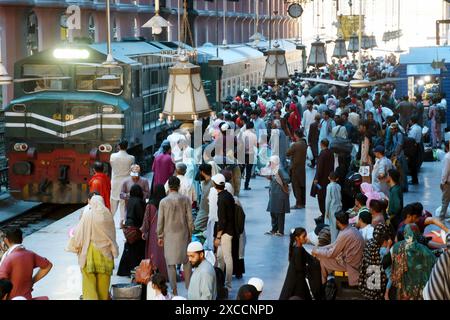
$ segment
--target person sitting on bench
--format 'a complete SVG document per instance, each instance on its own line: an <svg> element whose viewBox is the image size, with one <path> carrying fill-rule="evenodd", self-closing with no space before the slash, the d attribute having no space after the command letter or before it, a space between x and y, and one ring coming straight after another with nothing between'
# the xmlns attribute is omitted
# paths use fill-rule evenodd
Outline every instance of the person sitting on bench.
<svg viewBox="0 0 450 320"><path fill-rule="evenodd" d="M336 241L327 246L321 247L315 247L312 251L312 255L320 260L322 275L322 283L325 284L330 273L336 271L347 272L348 276L349 286L358 286L359 271L362 259L365 242L363 238L357 229L349 225L349 214L341 211L335 214L337 227L340 231L337 237Z"/></svg>

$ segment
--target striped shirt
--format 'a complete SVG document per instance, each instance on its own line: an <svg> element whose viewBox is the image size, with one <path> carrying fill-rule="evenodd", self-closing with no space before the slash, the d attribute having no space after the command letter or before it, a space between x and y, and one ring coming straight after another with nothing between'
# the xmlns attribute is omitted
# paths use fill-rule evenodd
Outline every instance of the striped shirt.
<svg viewBox="0 0 450 320"><path fill-rule="evenodd" d="M428 282L423 291L423 296L425 300L450 300L450 252L446 252L440 256L440 257L433 268Z"/></svg>

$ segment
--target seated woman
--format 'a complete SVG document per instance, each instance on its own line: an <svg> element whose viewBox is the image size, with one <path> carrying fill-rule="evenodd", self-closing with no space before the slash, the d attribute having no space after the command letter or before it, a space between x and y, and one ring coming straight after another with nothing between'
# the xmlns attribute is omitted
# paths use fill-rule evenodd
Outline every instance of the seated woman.
<svg viewBox="0 0 450 320"><path fill-rule="evenodd" d="M404 239L394 245L392 255L392 273L391 277L393 286L396 290L396 296L397 300L422 300L424 296L422 292L429 278L436 259L436 258L429 248L417 242L420 235L419 227L415 224L406 224L404 232Z"/></svg>
<svg viewBox="0 0 450 320"><path fill-rule="evenodd" d="M388 241L390 240L389 229L385 224L377 224L373 233L373 239L368 241L364 249L359 278L359 289L361 293L366 299L373 300L384 300L387 283L387 276L383 269L381 250L383 246L387 246ZM371 280L374 276L379 275L379 279ZM373 285L374 283L379 285Z"/></svg>

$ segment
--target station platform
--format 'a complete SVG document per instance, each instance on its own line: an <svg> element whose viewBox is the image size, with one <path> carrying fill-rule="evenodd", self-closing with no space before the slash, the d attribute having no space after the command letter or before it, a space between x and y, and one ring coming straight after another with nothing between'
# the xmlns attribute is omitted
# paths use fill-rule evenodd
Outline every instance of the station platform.
<svg viewBox="0 0 450 320"><path fill-rule="evenodd" d="M288 265L288 258L289 234L291 229L297 227L304 227L311 232L315 226L314 219L320 215L318 208L317 200L308 195L315 171L307 167L307 204L305 210L293 210L286 216L285 237L274 237L263 234L270 229L270 214L266 212L268 197L267 180L261 177L251 180L250 186L253 190L247 191L241 189L240 198L246 214L246 231L247 239L245 255L245 267L246 271L242 279L233 278L232 289L229 294L229 298L234 300L240 286L246 283L252 277L260 277L264 282L264 289L261 296L261 300L278 300L285 278ZM36 284L32 296L47 296L52 300L79 299L81 292L81 275L77 260L77 256L64 250L69 239L68 230L77 224L81 209L70 215L36 232L25 238L24 246L49 259L54 266L49 275ZM442 166L440 162L424 163L419 177L420 185L410 187L410 192L404 195L405 204L421 201L426 209L433 212L440 206L441 193L439 189L439 183ZM131 279L116 276L117 268L120 260L120 256L115 261L115 268L111 283L129 283ZM117 227L117 241L119 245L121 255L123 251L124 239L122 231ZM187 296L184 283L178 282L179 295ZM291 193L291 206L295 203ZM118 213L115 218L118 227Z"/></svg>

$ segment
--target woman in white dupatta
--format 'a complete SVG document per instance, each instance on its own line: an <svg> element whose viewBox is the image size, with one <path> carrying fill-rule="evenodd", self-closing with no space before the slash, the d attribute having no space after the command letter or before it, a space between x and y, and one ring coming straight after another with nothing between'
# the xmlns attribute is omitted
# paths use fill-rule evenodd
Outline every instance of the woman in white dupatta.
<svg viewBox="0 0 450 320"><path fill-rule="evenodd" d="M78 256L78 261L82 274L82 291L84 300L109 300L110 279L114 268L114 260L118 255L118 246L116 242L116 234L114 220L109 210L105 207L103 197L95 195L89 200L88 209L84 211L73 236L69 241L66 251L75 252Z"/></svg>

